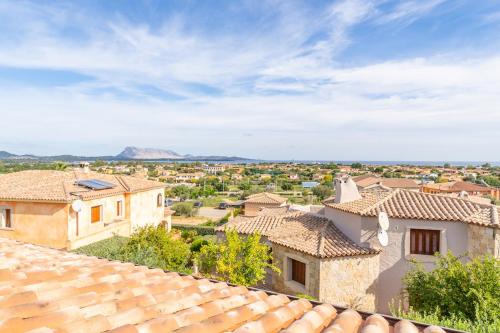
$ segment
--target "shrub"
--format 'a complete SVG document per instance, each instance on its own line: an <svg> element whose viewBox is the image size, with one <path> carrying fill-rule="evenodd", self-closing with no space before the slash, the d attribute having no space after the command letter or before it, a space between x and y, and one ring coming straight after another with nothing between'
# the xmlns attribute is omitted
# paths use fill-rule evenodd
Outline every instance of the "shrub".
<svg viewBox="0 0 500 333"><path fill-rule="evenodd" d="M194 238L198 236L198 234L196 230L182 230L181 233L181 237L185 242L190 243L192 242Z"/></svg>
<svg viewBox="0 0 500 333"><path fill-rule="evenodd" d="M253 234L246 237L240 237L235 230L230 230L226 232L226 241L218 243L210 243L202 247L197 259L200 271L210 276L214 275L219 278L232 283L247 286L255 285L265 279L267 267L279 273L279 269L271 263L272 256L267 245L260 243L260 234Z"/></svg>
<svg viewBox="0 0 500 333"><path fill-rule="evenodd" d="M422 264L416 263L404 278L409 303L413 312L421 314L432 314L441 319L453 318L455 321L460 320L466 322L478 322L491 324L500 318L500 261L490 256L478 257L465 264L458 258L449 253L445 256L438 255L436 268L428 273L424 268Z"/></svg>
<svg viewBox="0 0 500 333"><path fill-rule="evenodd" d="M196 231L198 235L214 235L215 231L213 226L193 225L176 224L172 224L172 228L174 228L181 231L188 230L192 230Z"/></svg>
<svg viewBox="0 0 500 333"><path fill-rule="evenodd" d="M120 249L120 259L122 260L152 267L157 267L166 270L170 270L182 272L189 272L188 266L190 259L190 253L189 246L181 240L173 239L169 233L161 226L156 227L152 226L145 226L137 229L131 236L128 242Z"/></svg>
<svg viewBox="0 0 500 333"><path fill-rule="evenodd" d="M191 242L190 250L193 252L200 252L201 248L204 246L209 244L209 241L201 237L194 239L192 243Z"/></svg>
<svg viewBox="0 0 500 333"><path fill-rule="evenodd" d="M128 241L128 238L119 236L113 236L113 237L103 240L75 249L74 252L91 256L110 259L118 259L121 247Z"/></svg>
<svg viewBox="0 0 500 333"><path fill-rule="evenodd" d="M174 215L191 217L196 215L197 211L193 206L193 203L189 202L180 202L173 205L172 206L172 210L176 211Z"/></svg>
<svg viewBox="0 0 500 333"><path fill-rule="evenodd" d="M312 189L312 193L316 196L321 200L322 200L332 195L333 191L331 187L323 185L320 185L313 188Z"/></svg>

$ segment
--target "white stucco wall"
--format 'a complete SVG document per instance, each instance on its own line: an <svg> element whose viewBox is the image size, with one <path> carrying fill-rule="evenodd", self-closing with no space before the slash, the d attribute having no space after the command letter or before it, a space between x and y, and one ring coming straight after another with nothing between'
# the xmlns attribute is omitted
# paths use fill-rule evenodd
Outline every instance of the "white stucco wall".
<svg viewBox="0 0 500 333"><path fill-rule="evenodd" d="M460 222L446 222L390 218L390 226L388 231L389 245L383 248L379 256L379 277L376 295L377 312L389 313L389 304L393 299L398 300L403 286L402 279L411 266L409 261L413 258L424 262L425 268L430 270L435 267L435 258L431 256L415 256L409 255L409 229L413 228L441 230L440 252L444 253L449 250L456 255L464 255L468 250L468 225ZM353 214L342 212L326 207L325 212L326 216L334 221L335 225L353 240L359 244L376 248L381 248L377 238L378 223L376 217L363 217Z"/></svg>
<svg viewBox="0 0 500 333"><path fill-rule="evenodd" d="M336 226L348 237L352 240L357 243L361 243L361 223L362 219L361 216L345 212L327 207L325 207L324 213L325 217L332 221L334 221Z"/></svg>

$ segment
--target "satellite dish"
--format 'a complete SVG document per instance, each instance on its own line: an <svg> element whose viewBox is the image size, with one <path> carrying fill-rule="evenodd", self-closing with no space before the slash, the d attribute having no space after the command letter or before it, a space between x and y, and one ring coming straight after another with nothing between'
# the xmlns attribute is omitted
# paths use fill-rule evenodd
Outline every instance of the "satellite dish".
<svg viewBox="0 0 500 333"><path fill-rule="evenodd" d="M381 229L379 229L377 235L378 240L381 245L385 247L386 246L388 245L388 241L389 241L387 232L385 230Z"/></svg>
<svg viewBox="0 0 500 333"><path fill-rule="evenodd" d="M83 202L80 200L76 200L74 201L73 201L71 205L72 209L76 212L81 212L83 208Z"/></svg>
<svg viewBox="0 0 500 333"><path fill-rule="evenodd" d="M378 221L379 225L382 230L387 231L389 227L389 221L387 213L383 212L380 212L378 215Z"/></svg>

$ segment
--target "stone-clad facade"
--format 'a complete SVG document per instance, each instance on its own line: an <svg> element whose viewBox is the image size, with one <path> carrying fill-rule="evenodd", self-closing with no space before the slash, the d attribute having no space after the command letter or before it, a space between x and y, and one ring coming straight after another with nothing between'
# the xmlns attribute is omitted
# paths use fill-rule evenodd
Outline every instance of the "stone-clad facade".
<svg viewBox="0 0 500 333"><path fill-rule="evenodd" d="M276 244L272 244L274 263L280 268L281 274L273 273L272 280L272 290L292 295L307 294L323 302L334 303L338 305L369 311L374 311L376 307L375 295L379 266L379 255L360 256L331 258L319 258L292 250ZM290 279L290 270L289 259L293 259L306 263L306 279L304 286Z"/></svg>
<svg viewBox="0 0 500 333"><path fill-rule="evenodd" d="M492 228L483 226L468 224L468 253L469 257L473 257L488 254L492 255L500 259L500 229L496 228Z"/></svg>

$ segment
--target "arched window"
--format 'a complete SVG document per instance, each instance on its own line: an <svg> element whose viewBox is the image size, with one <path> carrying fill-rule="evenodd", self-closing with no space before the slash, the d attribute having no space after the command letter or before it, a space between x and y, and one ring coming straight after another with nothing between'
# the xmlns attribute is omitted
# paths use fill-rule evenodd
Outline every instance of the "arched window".
<svg viewBox="0 0 500 333"><path fill-rule="evenodd" d="M158 194L157 199L157 205L158 207L162 207L164 205L163 200L163 196L162 194Z"/></svg>

